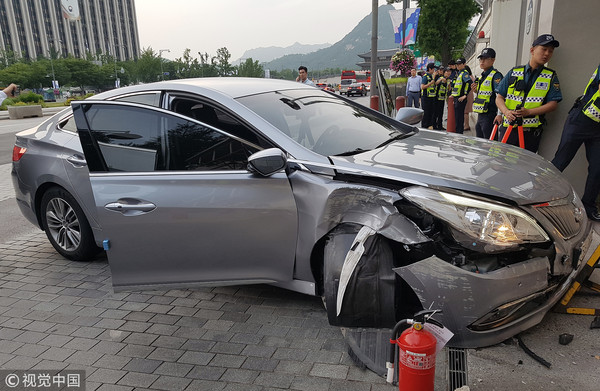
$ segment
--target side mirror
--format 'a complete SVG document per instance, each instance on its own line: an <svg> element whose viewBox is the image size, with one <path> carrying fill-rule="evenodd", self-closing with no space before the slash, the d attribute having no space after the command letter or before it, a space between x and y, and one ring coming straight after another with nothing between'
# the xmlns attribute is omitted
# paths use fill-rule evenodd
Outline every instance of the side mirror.
<svg viewBox="0 0 600 391"><path fill-rule="evenodd" d="M414 125L418 123L422 120L424 113L422 109L411 107L403 107L398 110L395 119L398 121L403 122L407 124Z"/></svg>
<svg viewBox="0 0 600 391"><path fill-rule="evenodd" d="M277 148L271 148L252 154L248 159L248 171L259 174L266 177L280 171L286 167L287 163L287 158L284 152Z"/></svg>

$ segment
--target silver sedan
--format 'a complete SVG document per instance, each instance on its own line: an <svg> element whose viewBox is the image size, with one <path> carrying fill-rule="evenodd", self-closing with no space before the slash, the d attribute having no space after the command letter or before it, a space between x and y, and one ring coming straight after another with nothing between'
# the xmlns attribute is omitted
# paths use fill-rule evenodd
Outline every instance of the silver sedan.
<svg viewBox="0 0 600 391"><path fill-rule="evenodd" d="M49 241L62 256L84 262L104 248L108 256L115 290L194 287L206 284L239 284L266 283L324 298L330 324L348 327L388 328L419 310L432 307L443 311L436 317L455 334L449 344L459 347L476 347L494 344L538 323L565 291L589 255L592 233L581 204L571 186L549 162L527 151L494 142L419 129L322 90L297 83L268 79L209 78L166 82L116 89L79 102L35 128L18 134L14 151L12 176L20 210L34 224L46 231Z"/></svg>

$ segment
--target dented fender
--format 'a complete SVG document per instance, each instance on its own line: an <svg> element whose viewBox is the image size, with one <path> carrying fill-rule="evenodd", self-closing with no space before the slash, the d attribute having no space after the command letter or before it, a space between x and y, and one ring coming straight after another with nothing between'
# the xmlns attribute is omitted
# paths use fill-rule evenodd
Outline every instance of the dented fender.
<svg viewBox="0 0 600 391"><path fill-rule="evenodd" d="M313 271L309 269L298 268L299 265L310 265L310 260L315 244L337 226L346 223L352 223L367 227L393 241L405 244L414 244L430 241L412 221L399 213L393 204L402 198L396 191L388 189L338 181L329 176L317 175L303 171L295 171L289 175L298 210L298 226L303 228L298 234L296 267L294 278L309 281L313 278Z"/></svg>

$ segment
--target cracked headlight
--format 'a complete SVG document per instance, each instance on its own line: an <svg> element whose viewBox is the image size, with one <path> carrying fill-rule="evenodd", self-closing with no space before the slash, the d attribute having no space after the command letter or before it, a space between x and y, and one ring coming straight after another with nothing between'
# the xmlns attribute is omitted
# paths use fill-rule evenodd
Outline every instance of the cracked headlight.
<svg viewBox="0 0 600 391"><path fill-rule="evenodd" d="M411 187L400 190L400 194L429 213L449 223L452 228L455 239L464 245L474 250L479 250L492 251L498 251L528 243L541 243L549 241L549 237L533 218L521 211L510 206L481 200L422 187Z"/></svg>

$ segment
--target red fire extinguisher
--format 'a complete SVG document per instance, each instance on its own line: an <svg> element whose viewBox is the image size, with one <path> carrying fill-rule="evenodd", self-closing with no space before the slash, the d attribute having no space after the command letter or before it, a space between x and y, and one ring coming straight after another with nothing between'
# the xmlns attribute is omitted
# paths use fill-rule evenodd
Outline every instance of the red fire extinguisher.
<svg viewBox="0 0 600 391"><path fill-rule="evenodd" d="M398 346L398 384L400 390L430 391L434 391L436 347L437 340L431 333L424 329L424 323L429 322L438 326L443 327L440 323L430 318L430 316L439 311L433 310L423 310L414 315L414 319L406 319L397 323L393 330L390 344ZM386 365L388 369L387 378L388 383L392 383L394 374L395 349L393 345L390 351L390 360ZM408 328L398 337L398 334L402 326L413 325Z"/></svg>

